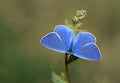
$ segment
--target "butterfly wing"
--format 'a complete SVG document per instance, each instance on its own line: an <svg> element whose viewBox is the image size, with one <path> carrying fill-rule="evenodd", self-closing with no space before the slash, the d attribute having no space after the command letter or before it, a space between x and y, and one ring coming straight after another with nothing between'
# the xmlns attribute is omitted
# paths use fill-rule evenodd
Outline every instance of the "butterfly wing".
<svg viewBox="0 0 120 83"><path fill-rule="evenodd" d="M66 47L67 48L69 48L72 42L75 35L73 31L73 30L66 26L62 25L58 25L57 27L56 25L55 32L58 33Z"/></svg>
<svg viewBox="0 0 120 83"><path fill-rule="evenodd" d="M58 34L54 32L52 32L48 34L42 38L40 42L41 42L41 44L50 49L56 51L64 53L66 52L66 49L64 44L62 40Z"/></svg>
<svg viewBox="0 0 120 83"><path fill-rule="evenodd" d="M73 50L74 50L73 54L78 57L81 58L89 60L100 60L100 51L96 45L95 46L96 39L95 38L91 33L87 32L80 32L76 37L75 42L74 40Z"/></svg>
<svg viewBox="0 0 120 83"><path fill-rule="evenodd" d="M97 46L93 43L89 43L91 44L86 44L86 45L79 49L75 49L74 51L74 55L80 58L82 58L88 60L100 60L101 56L100 51Z"/></svg>
<svg viewBox="0 0 120 83"><path fill-rule="evenodd" d="M82 32L78 33L78 34L75 39L74 43L73 47L74 45L73 49L77 49L80 48L88 43L95 43L96 39L95 38L91 33L87 32Z"/></svg>

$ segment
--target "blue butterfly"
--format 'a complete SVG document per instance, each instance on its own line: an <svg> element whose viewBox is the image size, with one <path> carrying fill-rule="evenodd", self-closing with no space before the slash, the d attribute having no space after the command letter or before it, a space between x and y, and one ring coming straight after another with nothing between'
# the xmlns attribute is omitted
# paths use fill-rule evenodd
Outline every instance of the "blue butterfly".
<svg viewBox="0 0 120 83"><path fill-rule="evenodd" d="M95 43L96 41L95 37L90 33L88 32L80 32L76 35L73 30L68 27L64 25L58 25L57 27L56 25L54 32L52 32L43 37L40 42L46 47L50 49L58 52L67 53L67 54L76 56L76 57L88 60L100 60L101 58L101 54L99 49Z"/></svg>

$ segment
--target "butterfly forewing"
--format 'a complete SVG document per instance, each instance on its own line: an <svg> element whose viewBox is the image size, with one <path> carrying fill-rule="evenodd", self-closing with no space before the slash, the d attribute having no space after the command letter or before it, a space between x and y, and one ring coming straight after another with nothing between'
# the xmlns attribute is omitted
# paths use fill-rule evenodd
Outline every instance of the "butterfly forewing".
<svg viewBox="0 0 120 83"><path fill-rule="evenodd" d="M66 47L69 47L71 44L73 40L75 34L74 34L73 30L66 26L62 25L59 25L55 27L55 32L58 33Z"/></svg>
<svg viewBox="0 0 120 83"><path fill-rule="evenodd" d="M89 43L95 43L96 39L95 38L91 33L87 32L82 32L78 33L79 34L75 37L74 44L74 48L72 49L76 49L80 48L85 45Z"/></svg>

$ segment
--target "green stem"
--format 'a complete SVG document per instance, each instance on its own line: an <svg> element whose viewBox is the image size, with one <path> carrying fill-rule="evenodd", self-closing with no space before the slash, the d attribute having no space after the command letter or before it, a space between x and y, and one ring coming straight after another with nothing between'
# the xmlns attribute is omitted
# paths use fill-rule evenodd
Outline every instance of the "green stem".
<svg viewBox="0 0 120 83"><path fill-rule="evenodd" d="M68 66L68 62L67 64L68 58L68 54L66 52L65 57L65 69L67 82L70 83L69 75Z"/></svg>

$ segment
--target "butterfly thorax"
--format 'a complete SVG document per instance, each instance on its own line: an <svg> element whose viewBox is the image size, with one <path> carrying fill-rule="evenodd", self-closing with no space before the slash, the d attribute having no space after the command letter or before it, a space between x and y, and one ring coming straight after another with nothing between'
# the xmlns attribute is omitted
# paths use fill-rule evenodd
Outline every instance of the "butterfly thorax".
<svg viewBox="0 0 120 83"><path fill-rule="evenodd" d="M73 41L69 47L67 47L67 54L69 55L73 55Z"/></svg>

